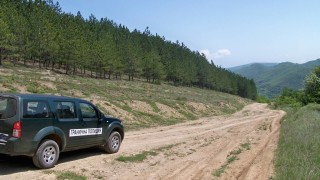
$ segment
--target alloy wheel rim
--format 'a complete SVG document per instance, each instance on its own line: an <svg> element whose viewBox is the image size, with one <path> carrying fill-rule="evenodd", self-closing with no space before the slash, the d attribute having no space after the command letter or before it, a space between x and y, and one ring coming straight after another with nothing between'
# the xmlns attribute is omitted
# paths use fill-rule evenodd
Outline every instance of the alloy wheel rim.
<svg viewBox="0 0 320 180"><path fill-rule="evenodd" d="M46 164L51 164L55 161L56 155L56 150L53 146L49 146L45 148L42 154L43 159Z"/></svg>
<svg viewBox="0 0 320 180"><path fill-rule="evenodd" d="M119 146L120 139L116 136L113 136L111 141L112 143L111 147L114 149L117 149Z"/></svg>

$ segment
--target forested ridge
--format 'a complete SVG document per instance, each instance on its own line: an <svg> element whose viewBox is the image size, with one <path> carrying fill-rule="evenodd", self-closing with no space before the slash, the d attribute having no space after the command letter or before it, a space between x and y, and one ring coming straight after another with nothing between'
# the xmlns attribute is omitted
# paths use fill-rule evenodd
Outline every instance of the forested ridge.
<svg viewBox="0 0 320 180"><path fill-rule="evenodd" d="M280 95L285 88L289 88L296 91L304 88L304 79L315 67L320 65L320 59L309 61L305 63L300 64L288 62L284 62L276 64L260 63L255 63L245 66L239 68L229 69L234 72L250 79L251 77L255 81L259 95L264 96L270 98L274 98Z"/></svg>
<svg viewBox="0 0 320 180"><path fill-rule="evenodd" d="M117 79L126 78L131 81L137 78L142 78L149 82L158 83L162 81L166 81L175 85L192 86L211 89L237 95L248 98L255 99L257 95L257 91L254 81L238 75L207 61L204 55L196 51L192 51L182 43L169 41L158 35L153 35L150 31L148 27L142 32L137 30L130 31L126 26L117 24L111 20L105 18L97 19L93 14L87 19L83 18L80 12L75 15L63 12L58 4L50 0L0 0L0 66L3 60L9 60L14 63L29 64L42 68L63 70L64 73L82 75L87 74L95 78Z"/></svg>

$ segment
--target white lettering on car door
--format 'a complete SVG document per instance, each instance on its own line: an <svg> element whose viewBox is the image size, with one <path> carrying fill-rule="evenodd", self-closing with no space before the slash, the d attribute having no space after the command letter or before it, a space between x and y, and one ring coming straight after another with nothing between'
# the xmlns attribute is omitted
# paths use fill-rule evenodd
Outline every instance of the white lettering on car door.
<svg viewBox="0 0 320 180"><path fill-rule="evenodd" d="M94 135L98 135L102 134L102 128L89 128L87 129L70 129L69 133L69 137L81 136Z"/></svg>

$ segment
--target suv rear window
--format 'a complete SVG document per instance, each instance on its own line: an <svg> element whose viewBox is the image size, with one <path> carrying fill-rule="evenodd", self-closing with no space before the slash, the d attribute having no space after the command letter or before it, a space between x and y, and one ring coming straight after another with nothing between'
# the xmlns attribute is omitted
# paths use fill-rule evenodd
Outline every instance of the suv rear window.
<svg viewBox="0 0 320 180"><path fill-rule="evenodd" d="M16 99L9 97L0 97L0 119L5 119L10 118L16 115L17 107L17 103Z"/></svg>
<svg viewBox="0 0 320 180"><path fill-rule="evenodd" d="M43 101L27 101L29 102L25 102L24 107L24 113L23 117L26 118L51 118L53 117L53 113L51 113L48 103Z"/></svg>

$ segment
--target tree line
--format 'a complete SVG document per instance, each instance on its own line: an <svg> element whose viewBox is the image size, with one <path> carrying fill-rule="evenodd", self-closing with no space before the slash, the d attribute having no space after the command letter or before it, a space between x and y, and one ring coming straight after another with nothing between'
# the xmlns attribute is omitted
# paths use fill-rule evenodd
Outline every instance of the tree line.
<svg viewBox="0 0 320 180"><path fill-rule="evenodd" d="M248 98L255 99L257 95L257 91L254 81L243 77L220 67L216 66L213 62L209 63L203 54L196 51L192 51L183 43L178 41L174 42L168 41L162 36L152 34L148 27L142 32L136 29L131 31L125 26L114 22L106 18L97 19L94 15L90 15L86 20L79 11L76 15L68 13L62 12L60 5L50 0L0 0L0 66L4 59L9 59L14 63L20 62L24 64L28 63L43 68L61 69L65 74L89 74L93 77L97 78L116 79L126 78L131 81L137 78L144 78L147 82L158 83L162 81L166 81L175 85L192 86L211 89L237 95Z"/></svg>

